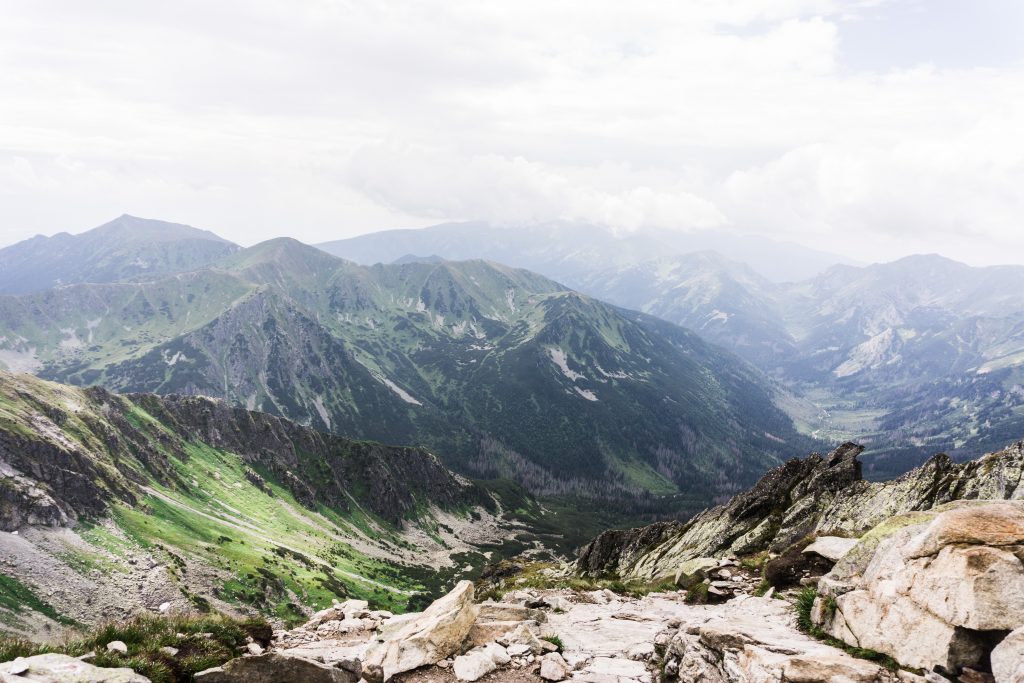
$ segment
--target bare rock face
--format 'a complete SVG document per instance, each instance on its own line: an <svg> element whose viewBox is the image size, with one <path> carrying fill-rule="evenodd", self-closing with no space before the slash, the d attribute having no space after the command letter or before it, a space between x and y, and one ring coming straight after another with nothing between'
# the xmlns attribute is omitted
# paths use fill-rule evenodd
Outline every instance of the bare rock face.
<svg viewBox="0 0 1024 683"><path fill-rule="evenodd" d="M1024 441L962 465L941 454L896 480L876 483L863 481L858 456L863 448L853 443L844 444L826 456L813 454L803 459L794 459L769 471L753 488L733 498L729 503L701 513L686 524L664 524L623 531L605 532L583 549L575 567L579 573L591 575L615 574L624 579L653 580L673 577L680 566L696 558L753 553L765 550L781 552L805 536L858 536L897 515L930 510L957 500L1024 500ZM835 556L839 547L826 551Z"/></svg>
<svg viewBox="0 0 1024 683"><path fill-rule="evenodd" d="M813 615L825 631L849 644L886 653L905 666L957 673L963 668L983 666L997 633L1024 626L1024 502L960 502L932 511L897 518L866 535L818 585L822 595Z"/></svg>
<svg viewBox="0 0 1024 683"><path fill-rule="evenodd" d="M73 657L61 654L45 654L24 658L20 658L0 664L0 681L30 681L40 683L64 683L78 681L85 683L150 683L149 679L127 668L105 668L97 667Z"/></svg>
<svg viewBox="0 0 1024 683"><path fill-rule="evenodd" d="M363 675L369 681L386 681L396 674L439 662L457 652L466 638L477 617L479 607L473 603L474 591L472 581L461 581L450 593L431 604L424 612L413 618L405 620L398 628L386 631L368 648L363 661Z"/></svg>
<svg viewBox="0 0 1024 683"><path fill-rule="evenodd" d="M195 681L203 683L355 683L359 678L347 671L302 658L273 653L256 656L236 658L222 666L206 670L195 675Z"/></svg>

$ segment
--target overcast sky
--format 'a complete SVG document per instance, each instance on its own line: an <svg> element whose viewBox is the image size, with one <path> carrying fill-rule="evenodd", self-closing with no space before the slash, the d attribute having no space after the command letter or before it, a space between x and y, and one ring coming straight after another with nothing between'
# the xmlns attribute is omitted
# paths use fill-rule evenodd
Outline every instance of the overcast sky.
<svg viewBox="0 0 1024 683"><path fill-rule="evenodd" d="M504 224L566 218L606 225L617 231L712 228L765 234L875 262L914 252L938 252L977 264L1024 261L1024 2L1017 0L628 0L423 1L267 0L89 1L3 0L0 24L0 245L39 233L80 232L124 213L188 223L247 245L283 233L311 243L394 227L418 227L447 220L482 219Z"/></svg>

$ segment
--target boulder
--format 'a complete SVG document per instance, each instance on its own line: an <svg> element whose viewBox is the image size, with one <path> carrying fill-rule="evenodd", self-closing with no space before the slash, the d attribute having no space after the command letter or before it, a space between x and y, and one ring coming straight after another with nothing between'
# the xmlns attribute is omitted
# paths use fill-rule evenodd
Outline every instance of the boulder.
<svg viewBox="0 0 1024 683"><path fill-rule="evenodd" d="M492 657L482 649L476 649L455 658L452 669L456 677L462 681L475 681L496 669L497 665Z"/></svg>
<svg viewBox="0 0 1024 683"><path fill-rule="evenodd" d="M222 666L213 668L197 673L193 679L198 683L355 683L359 677L350 672L307 659L275 653L237 658L228 662Z"/></svg>
<svg viewBox="0 0 1024 683"><path fill-rule="evenodd" d="M116 653L121 654L127 654L128 650L127 645L123 641L115 640L107 643L106 647L107 651Z"/></svg>
<svg viewBox="0 0 1024 683"><path fill-rule="evenodd" d="M539 674L541 678L550 681L562 681L569 677L571 669L559 653L548 653L541 658L541 664Z"/></svg>
<svg viewBox="0 0 1024 683"><path fill-rule="evenodd" d="M73 657L61 654L43 654L25 658L20 658L0 664L0 681L30 681L40 683L64 683L78 681L86 683L151 683L149 679L127 668L107 668L97 667Z"/></svg>
<svg viewBox="0 0 1024 683"><path fill-rule="evenodd" d="M991 647L991 631L1008 631L1024 625L1024 564L1018 556L1024 543L1024 505L1010 502L988 503L958 503L890 521L871 531L820 581L819 592L830 598L831 610L818 605L811 618L831 635L853 646L873 649L891 656L905 666L930 670L937 667L949 671L981 667Z"/></svg>
<svg viewBox="0 0 1024 683"><path fill-rule="evenodd" d="M868 591L858 590L843 595L836 599L836 611L825 623L825 631L851 645L888 654L905 666L929 670L937 666L954 671L962 666L977 664L984 656L985 642L975 634L955 627L936 617L907 598L895 596L887 602L871 595Z"/></svg>
<svg viewBox="0 0 1024 683"><path fill-rule="evenodd" d="M991 669L997 683L1024 683L1024 628L1019 628L1007 635L994 649L991 654Z"/></svg>
<svg viewBox="0 0 1024 683"><path fill-rule="evenodd" d="M386 681L396 674L435 663L450 656L459 650L477 617L478 609L473 600L474 592L472 582L463 580L450 593L434 602L422 613L381 634L367 649L363 662L363 675L369 681Z"/></svg>
<svg viewBox="0 0 1024 683"><path fill-rule="evenodd" d="M814 553L834 563L838 561L857 545L858 539L833 536L818 536L812 543L803 549L802 553Z"/></svg>

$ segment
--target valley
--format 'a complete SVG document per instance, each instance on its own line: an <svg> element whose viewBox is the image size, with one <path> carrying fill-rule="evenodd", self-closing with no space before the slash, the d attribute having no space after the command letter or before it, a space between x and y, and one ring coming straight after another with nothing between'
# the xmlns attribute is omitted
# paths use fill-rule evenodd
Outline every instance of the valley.
<svg viewBox="0 0 1024 683"><path fill-rule="evenodd" d="M205 398L161 399L152 395L120 396L98 389L79 389L0 372L0 456L3 460L0 565L10 590L34 597L0 604L0 618L6 631L56 639L65 627L130 616L140 610L213 610L234 614L257 611L289 622L339 596L366 599L381 608L403 611L462 575L474 576L492 554L524 549L530 510L521 510L519 519L502 508L501 498L445 470L433 456L419 449L390 447L325 435L267 415L235 409Z"/></svg>

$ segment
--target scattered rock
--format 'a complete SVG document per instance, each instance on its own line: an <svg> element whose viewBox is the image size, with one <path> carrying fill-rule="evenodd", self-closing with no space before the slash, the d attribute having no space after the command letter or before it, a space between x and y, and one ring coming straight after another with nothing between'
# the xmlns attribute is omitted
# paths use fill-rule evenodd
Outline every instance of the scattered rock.
<svg viewBox="0 0 1024 683"><path fill-rule="evenodd" d="M504 639L508 643L510 655L514 647L518 653L521 647L525 647L527 652L535 654L542 654L545 650L545 642L538 638L527 625L523 623Z"/></svg>
<svg viewBox="0 0 1024 683"><path fill-rule="evenodd" d="M562 681L569 677L571 670L569 666L565 661L560 654L553 652L545 655L541 658L541 662L539 674L541 678L550 681Z"/></svg>
<svg viewBox="0 0 1024 683"><path fill-rule="evenodd" d="M107 651L122 654L127 654L128 650L127 645L123 641L115 640L107 643L106 647Z"/></svg>
<svg viewBox="0 0 1024 683"><path fill-rule="evenodd" d="M160 652L170 657L174 657L178 655L179 649L171 646L165 646L160 648Z"/></svg>
<svg viewBox="0 0 1024 683"><path fill-rule="evenodd" d="M472 682L495 670L497 665L492 657L482 649L476 649L455 658L452 669L455 675L459 680Z"/></svg>

